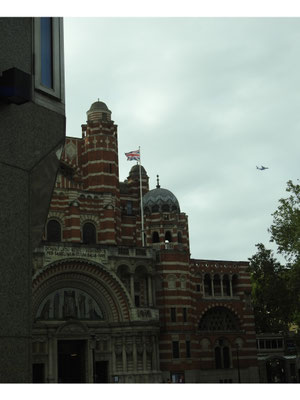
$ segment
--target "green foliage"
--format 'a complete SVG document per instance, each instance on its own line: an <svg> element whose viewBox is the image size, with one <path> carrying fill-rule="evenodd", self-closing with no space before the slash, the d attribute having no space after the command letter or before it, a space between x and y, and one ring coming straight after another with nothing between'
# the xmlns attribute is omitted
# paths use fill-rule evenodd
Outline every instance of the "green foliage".
<svg viewBox="0 0 300 400"><path fill-rule="evenodd" d="M274 258L271 250L267 250L263 244L257 244L258 251L253 257L249 259L250 263L249 268L252 284L252 303L254 310L256 329L257 332L270 332L287 331L289 323L293 321L294 309L291 305L291 293L289 289L289 278L290 270L286 269Z"/></svg>
<svg viewBox="0 0 300 400"><path fill-rule="evenodd" d="M271 241L273 241L277 244L279 253L285 256L288 261L300 260L300 185L294 184L290 181L288 181L286 191L291 194L288 198L279 200L280 204L278 208L273 214L273 223L268 231L271 233Z"/></svg>
<svg viewBox="0 0 300 400"><path fill-rule="evenodd" d="M282 254L289 263L284 267L274 258L272 252L266 249L262 243L257 245L258 251L253 257L249 259L250 263L249 269L251 274L252 284L252 298L256 324L256 328L258 332L268 332L286 331L289 324L295 323L300 327L300 186L288 180L286 190L290 195L286 198L280 199L278 209L272 214L273 218L273 223L269 230L271 237L271 241L276 243L278 249L278 253Z"/></svg>

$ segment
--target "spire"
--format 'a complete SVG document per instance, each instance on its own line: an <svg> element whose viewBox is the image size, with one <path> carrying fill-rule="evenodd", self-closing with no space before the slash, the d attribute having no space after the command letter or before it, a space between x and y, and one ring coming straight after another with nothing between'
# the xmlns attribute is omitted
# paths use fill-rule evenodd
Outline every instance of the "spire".
<svg viewBox="0 0 300 400"><path fill-rule="evenodd" d="M156 188L160 188L159 181L159 175L157 175L157 183Z"/></svg>

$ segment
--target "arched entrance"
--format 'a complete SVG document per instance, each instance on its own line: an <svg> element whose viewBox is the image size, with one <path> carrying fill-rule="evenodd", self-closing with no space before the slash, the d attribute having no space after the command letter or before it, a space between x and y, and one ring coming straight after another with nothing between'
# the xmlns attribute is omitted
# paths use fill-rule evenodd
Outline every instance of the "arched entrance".
<svg viewBox="0 0 300 400"><path fill-rule="evenodd" d="M155 314L150 313L148 322L137 313L132 311L132 300L129 293L117 274L98 264L80 260L68 260L60 261L49 265L33 277L33 311L34 315L33 332L33 357L35 376L38 382L60 383L97 383L114 382L116 378L118 382L156 382L160 380L157 337L159 331Z"/></svg>

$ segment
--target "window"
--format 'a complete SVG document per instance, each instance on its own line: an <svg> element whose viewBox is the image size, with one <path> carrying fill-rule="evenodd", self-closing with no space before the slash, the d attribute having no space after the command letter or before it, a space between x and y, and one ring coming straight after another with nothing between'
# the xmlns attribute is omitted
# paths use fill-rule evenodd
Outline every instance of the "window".
<svg viewBox="0 0 300 400"><path fill-rule="evenodd" d="M214 291L214 296L221 296L221 285L220 276L218 275L214 275L213 283Z"/></svg>
<svg viewBox="0 0 300 400"><path fill-rule="evenodd" d="M171 308L171 322L176 322L176 308Z"/></svg>
<svg viewBox="0 0 300 400"><path fill-rule="evenodd" d="M127 215L131 215L133 214L132 201L127 201L126 207L127 213Z"/></svg>
<svg viewBox="0 0 300 400"><path fill-rule="evenodd" d="M178 243L182 243L182 233L179 231L177 235L178 239Z"/></svg>
<svg viewBox="0 0 300 400"><path fill-rule="evenodd" d="M218 369L226 369L230 368L230 363L231 359L230 354L230 350L226 342L226 340L220 339L217 341L217 345L215 348L215 368Z"/></svg>
<svg viewBox="0 0 300 400"><path fill-rule="evenodd" d="M183 322L187 322L187 308L183 308Z"/></svg>
<svg viewBox="0 0 300 400"><path fill-rule="evenodd" d="M203 316L199 324L199 329L206 331L235 331L239 330L239 323L238 319L234 313L230 310L225 307L213 307L206 312Z"/></svg>
<svg viewBox="0 0 300 400"><path fill-rule="evenodd" d="M190 358L191 356L191 351L190 342L188 339L186 342L186 358Z"/></svg>
<svg viewBox="0 0 300 400"><path fill-rule="evenodd" d="M212 286L211 279L210 275L206 274L204 278L204 290L205 296L212 296Z"/></svg>
<svg viewBox="0 0 300 400"><path fill-rule="evenodd" d="M196 287L196 291L199 292L200 292L200 284L197 284Z"/></svg>
<svg viewBox="0 0 300 400"><path fill-rule="evenodd" d="M50 242L60 242L61 240L61 226L59 222L55 220L50 220L47 225L47 240Z"/></svg>
<svg viewBox="0 0 300 400"><path fill-rule="evenodd" d="M155 243L159 243L159 236L158 232L154 231L156 232L153 232L152 237L152 242Z"/></svg>
<svg viewBox="0 0 300 400"><path fill-rule="evenodd" d="M91 223L85 223L83 226L83 243L86 244L95 244L96 242L96 230L95 226Z"/></svg>
<svg viewBox="0 0 300 400"><path fill-rule="evenodd" d="M166 231L165 236L165 241L172 242L172 236L170 231Z"/></svg>
<svg viewBox="0 0 300 400"><path fill-rule="evenodd" d="M223 294L226 296L230 296L230 283L228 275L224 275L223 278Z"/></svg>
<svg viewBox="0 0 300 400"><path fill-rule="evenodd" d="M64 68L63 45L63 18L51 17L34 18L34 43L35 77L35 101L40 104L49 106L56 111L59 109L64 112L64 108L59 102L53 103L51 97L61 101L61 103L64 103Z"/></svg>
<svg viewBox="0 0 300 400"><path fill-rule="evenodd" d="M172 350L173 358L179 358L179 342L177 341L173 341L172 344Z"/></svg>
<svg viewBox="0 0 300 400"><path fill-rule="evenodd" d="M52 18L47 17L43 17L40 19L41 33L41 84L46 87L53 89L53 37Z"/></svg>
<svg viewBox="0 0 300 400"><path fill-rule="evenodd" d="M140 307L140 296L138 295L133 296L135 297L135 305L136 307Z"/></svg>

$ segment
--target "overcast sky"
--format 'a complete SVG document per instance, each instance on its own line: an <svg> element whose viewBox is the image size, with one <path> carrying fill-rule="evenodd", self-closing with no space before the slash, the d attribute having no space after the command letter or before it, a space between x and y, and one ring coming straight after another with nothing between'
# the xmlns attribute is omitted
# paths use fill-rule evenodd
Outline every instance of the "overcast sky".
<svg viewBox="0 0 300 400"><path fill-rule="evenodd" d="M193 258L228 260L246 260L256 252L255 243L262 242L269 248L276 249L269 241L268 229L272 222L272 214L278 206L279 198L286 196L286 182L290 179L296 183L299 176L300 84L300 18L64 18L67 135L81 137L81 124L86 122L86 112L94 101L104 101L112 112L112 118L118 126L120 181L125 180L134 162L128 162L124 153L141 147L142 161L150 179L150 189L156 188L156 174L159 174L161 187L168 189L177 197L182 211L188 215L191 253ZM256 165L270 167L264 171L257 170Z"/></svg>

